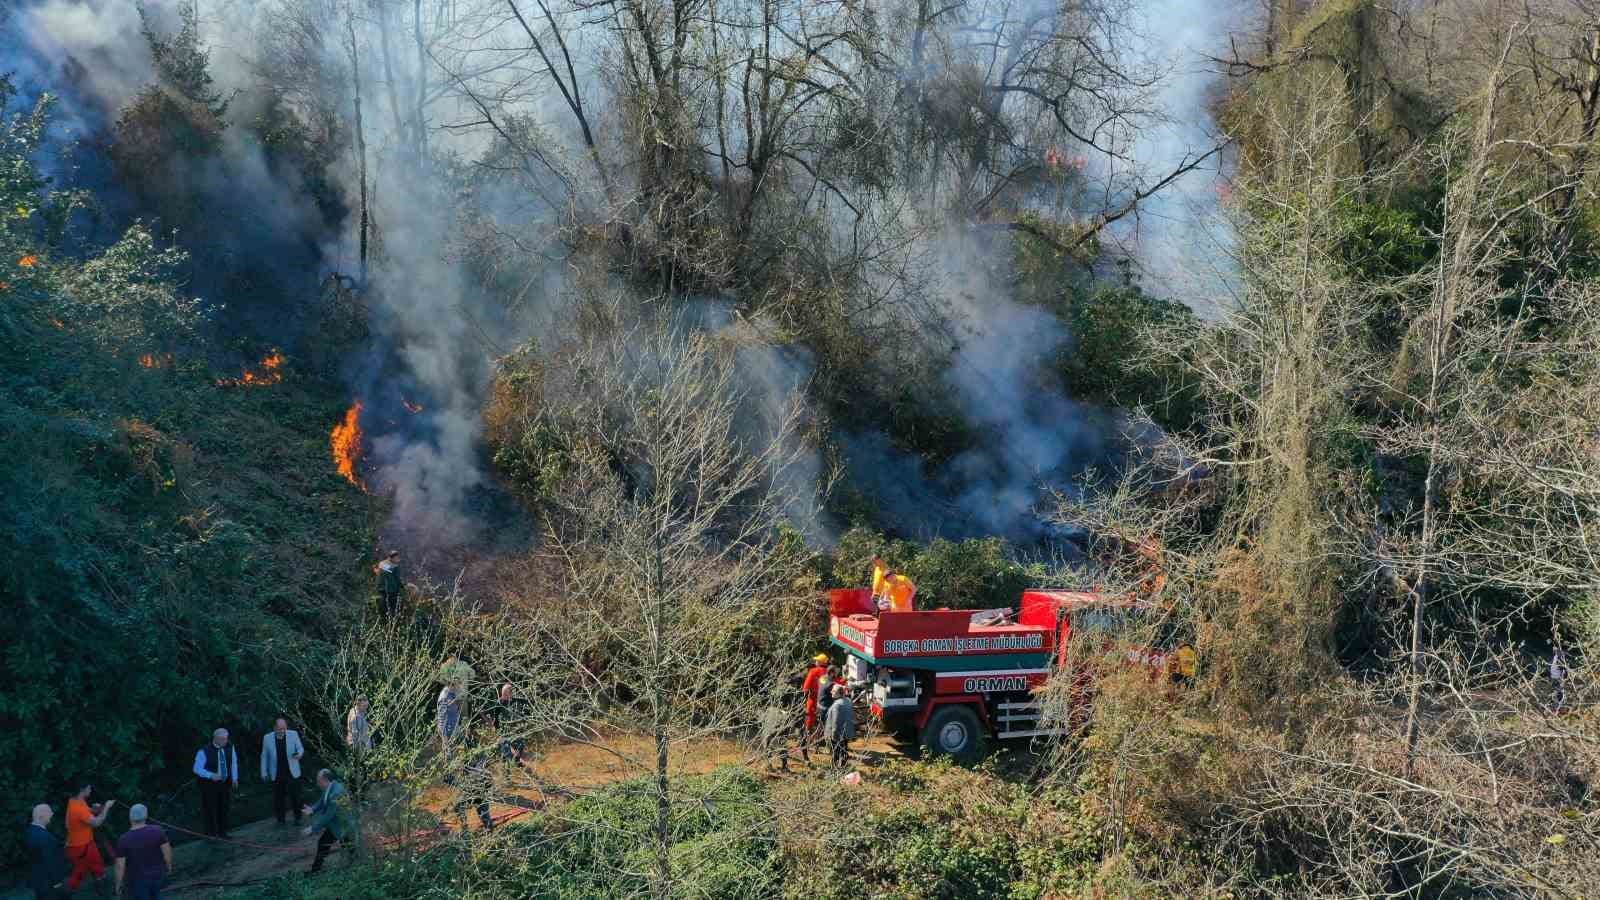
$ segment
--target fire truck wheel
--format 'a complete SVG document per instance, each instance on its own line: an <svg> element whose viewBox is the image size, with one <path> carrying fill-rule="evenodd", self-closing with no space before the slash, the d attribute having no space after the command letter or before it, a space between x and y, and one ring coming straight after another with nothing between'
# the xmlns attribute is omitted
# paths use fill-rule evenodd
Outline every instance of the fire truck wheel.
<svg viewBox="0 0 1600 900"><path fill-rule="evenodd" d="M963 762L976 761L983 753L983 732L978 718L971 708L961 705L941 706L932 714L922 732L921 744L928 756L949 755Z"/></svg>

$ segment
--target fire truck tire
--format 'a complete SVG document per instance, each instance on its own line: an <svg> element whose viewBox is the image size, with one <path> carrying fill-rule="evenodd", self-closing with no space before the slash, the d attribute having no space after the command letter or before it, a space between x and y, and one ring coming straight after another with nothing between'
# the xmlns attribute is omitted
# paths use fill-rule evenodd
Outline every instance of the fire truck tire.
<svg viewBox="0 0 1600 900"><path fill-rule="evenodd" d="M935 710L922 730L920 743L927 756L948 755L962 762L972 762L982 757L984 746L984 733L977 715L970 707L963 705L946 705Z"/></svg>

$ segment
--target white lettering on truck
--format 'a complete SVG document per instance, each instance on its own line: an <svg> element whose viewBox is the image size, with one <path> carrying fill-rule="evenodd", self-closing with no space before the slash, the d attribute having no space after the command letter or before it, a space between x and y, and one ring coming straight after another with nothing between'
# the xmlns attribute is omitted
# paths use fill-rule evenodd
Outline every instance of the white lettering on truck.
<svg viewBox="0 0 1600 900"><path fill-rule="evenodd" d="M939 653L981 651L1041 649L1043 645L1043 634L1038 632L1029 634L974 637L904 639L886 640L883 646L884 655L907 655L919 653Z"/></svg>
<svg viewBox="0 0 1600 900"><path fill-rule="evenodd" d="M1020 692L1027 690L1027 682L1025 678L1012 676L993 676L991 677L970 677L965 679L963 683L963 692L970 693Z"/></svg>

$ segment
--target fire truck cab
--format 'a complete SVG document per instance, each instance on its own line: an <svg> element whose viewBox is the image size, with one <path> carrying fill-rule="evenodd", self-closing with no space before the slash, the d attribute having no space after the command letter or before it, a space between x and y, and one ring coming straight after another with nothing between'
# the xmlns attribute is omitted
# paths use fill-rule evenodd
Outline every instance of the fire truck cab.
<svg viewBox="0 0 1600 900"><path fill-rule="evenodd" d="M879 610L867 588L829 590L831 642L848 654L844 675L853 689L870 688L871 710L889 730L905 738L914 738L924 751L969 760L982 756L987 739L1023 738L1066 733L1069 723L1046 724L1035 692L1053 676L1071 671L1076 679L1085 671L1070 658L1073 634L1104 632L1108 641L1127 621L1157 609L1153 603L1135 598L1091 592L1039 590L1023 592L1019 611L1003 610ZM1187 648L1171 653L1140 647L1122 648L1130 664L1148 667L1161 675L1192 676L1193 652Z"/></svg>

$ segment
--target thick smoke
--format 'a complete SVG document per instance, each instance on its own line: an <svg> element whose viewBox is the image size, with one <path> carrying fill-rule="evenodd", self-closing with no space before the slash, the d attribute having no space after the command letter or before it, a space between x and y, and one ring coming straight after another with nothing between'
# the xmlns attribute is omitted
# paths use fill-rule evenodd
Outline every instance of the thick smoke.
<svg viewBox="0 0 1600 900"><path fill-rule="evenodd" d="M358 292L371 309L372 341L343 371L369 434L368 484L396 499L390 535L408 541L480 541L495 489L483 457L479 413L495 357L546 331L568 287L567 262L555 247L508 243L506 272L485 272L483 248L461 244L494 232L462 224L492 218L498 227L524 236L548 231L566 203L588 204L597 192L573 172L588 171L571 118L554 91L508 93L547 77L520 64L499 72L489 56L473 57L486 89L537 123L541 151L555 157L548 183L508 189L463 177L460 160L478 159L492 144L489 128L456 126L482 116L440 86L461 40L482 47L526 44L508 21L429 22L456 32L432 45L427 60L410 47L381 62L382 30L375 6L360 4L355 19L373 219L373 263L364 282L359 278L352 221L323 238L305 276L314 284L331 272L356 277ZM936 261L934 304L951 318L956 339L945 380L949 399L972 425L973 444L934 472L865 423L835 423L854 481L879 504L881 520L917 537L1001 534L1023 540L1043 535L1037 509L1048 488L1074 491L1085 473L1113 465L1125 446L1120 416L1070 401L1052 363L1071 349L1071 337L1057 319L1012 299L1007 281L989 268L1009 250L967 234L950 234L918 251ZM27 46L0 44L10 66L69 94L68 120L101 129L153 74L134 5L126 0L41 0L20 15ZM1203 101L1212 81L1195 62L1221 24L1217 5L1195 0L1145 0L1146 44L1133 50L1172 61L1176 72L1157 97L1175 124L1137 136L1134 154L1150 172L1159 172L1213 142ZM282 7L322 11L328 41L313 61L340 87L333 112L347 127L354 121L342 4L202 3L202 38L212 49L212 71L224 92L253 86L256 42L284 30L266 19ZM1192 301L1207 292L1190 257L1215 258L1203 246L1209 210L1215 208L1216 168L1184 178L1172 199L1154 198L1133 227L1122 230L1158 292ZM229 195L246 240L305 229L308 216L297 193L242 141L228 141L224 170L202 174L206 190ZM811 378L811 358L791 344L767 341L768 329L739 317L720 299L701 303L702 326L734 341L750 400L770 417ZM794 518L811 538L826 544L836 527L817 504L815 485L825 480L820 454L808 450L791 472ZM573 33L576 76L592 101L605 95L591 67L609 38L601 25ZM353 152L346 152L332 173L352 211L360 188ZM158 23L173 24L176 0L149 3ZM523 303L504 305L506 277L518 281ZM512 204L510 196L556 198Z"/></svg>
<svg viewBox="0 0 1600 900"><path fill-rule="evenodd" d="M729 299L705 297L688 304L683 314L685 323L720 338L731 347L743 401L738 432L749 447L766 447L781 438L782 465L776 468L776 491L782 500L788 520L813 547L830 547L838 540L838 524L824 506L824 495L818 488L830 480L811 428L815 425L803 401L815 372L814 354L802 346L775 340L772 323L744 318Z"/></svg>
<svg viewBox="0 0 1600 900"><path fill-rule="evenodd" d="M455 237L474 200L457 189L461 180L418 152L413 134L383 98L408 95L420 85L412 54L396 54L387 70L375 64L376 23L366 16L355 21L365 95L364 135L368 152L373 254L369 277L355 288L371 312L372 342L343 366L369 442L363 478L371 489L393 496L395 506L385 539L407 543L462 543L479 539L484 508L496 506L484 465L479 411L494 356L525 337L529 326L505 316L472 276ZM265 18L289 4L228 2L201 5L200 37L210 52L210 70L222 95L231 99L230 122L217 157L194 161L180 173L193 192L227 214L225 236L206 235L235 268L259 265L291 270L282 280L302 294L287 309L299 311L327 275L353 276L358 269L353 224L359 181L353 159L342 159L331 172L350 208L342 229L324 234L295 179L273 169L239 127L259 110L262 98L251 93L257 82L257 40L283 26ZM70 139L96 138L155 76L137 5L126 0L43 0L14 14L19 27L4 46L5 67L21 71L25 82L58 95L58 121L71 125ZM310 322L295 320L278 307L232 315L232 328L283 344L291 353ZM309 61L349 83L350 69L345 47L330 41ZM144 6L158 31L173 32L179 25L179 0L153 0ZM190 284L212 307L237 306L227 288L200 271ZM559 291L560 260L545 260L536 296ZM457 142L438 156L481 152L481 139ZM326 34L340 36L344 21L327 5ZM349 95L333 110L348 126L354 119Z"/></svg>
<svg viewBox="0 0 1600 900"><path fill-rule="evenodd" d="M1222 83L1210 59L1226 56L1229 28L1241 19L1243 5L1237 0L1143 0L1144 43L1149 53L1169 68L1155 99L1165 121L1139 133L1131 154L1153 173L1170 172L1186 159L1205 152L1222 141L1209 107ZM1143 203L1136 222L1118 231L1141 269L1141 286L1150 293L1184 302L1203 315L1212 310L1219 297L1225 296L1231 273L1231 231L1220 208L1232 154L1224 150Z"/></svg>
<svg viewBox="0 0 1600 900"><path fill-rule="evenodd" d="M930 279L955 328L956 348L943 377L948 397L970 427L971 445L944 465L932 470L917 457L894 448L883 432L843 429L844 443L850 463L850 481L876 505L880 519L899 532L918 538L962 538L996 535L1027 543L1050 536L1044 508L1056 491L1071 495L1082 489L1085 474L1114 464L1121 445L1119 415L1070 400L1054 366L1060 354L1070 352L1071 338L1061 321L1045 310L1015 302L1005 282L985 263L1005 252L974 236L949 236L929 249L937 267Z"/></svg>
<svg viewBox="0 0 1600 900"><path fill-rule="evenodd" d="M901 532L918 538L1001 535L1023 543L1058 536L1044 518L1057 494L1074 497L1097 476L1113 472L1132 448L1160 439L1118 412L1075 402L1053 372L1057 355L1072 352L1072 339L1061 322L1043 310L1016 303L1004 278L996 278L989 266L1006 256L1006 248L982 245L972 236L948 237L931 250L939 269L932 281L956 324L956 349L944 379L951 398L973 429L973 445L937 470L893 446L885 433L871 430L847 431L844 442L850 462L850 481L876 504L882 521ZM1241 16L1240 4L1231 0L1142 0L1130 52L1168 70L1147 99L1158 120L1130 137L1127 153L1148 184L1222 142L1208 106L1220 82L1208 58L1225 52L1227 27ZM1230 234L1219 205L1229 158L1224 151L1142 203L1137 215L1111 228L1106 237L1135 261L1143 290L1181 301L1205 315L1226 292L1230 272ZM1090 180L1111 179L1122 161L1090 158Z"/></svg>

